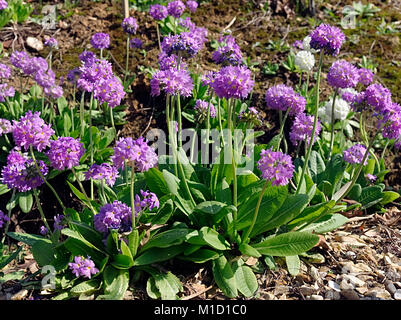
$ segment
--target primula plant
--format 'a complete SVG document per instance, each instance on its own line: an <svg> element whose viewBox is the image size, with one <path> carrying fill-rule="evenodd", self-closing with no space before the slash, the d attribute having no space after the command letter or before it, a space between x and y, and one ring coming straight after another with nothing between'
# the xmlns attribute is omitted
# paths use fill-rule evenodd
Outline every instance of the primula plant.
<svg viewBox="0 0 401 320"><path fill-rule="evenodd" d="M317 255L314 249L323 235L347 223L344 213L355 209L382 208L400 195L385 188L383 181L387 172L382 157L388 147L401 147L401 106L393 102L390 90L377 82L374 71L356 66L346 58L338 59L347 36L337 27L322 23L294 44L284 65L299 80L295 86L279 83L268 83L263 99L264 111L278 116L279 133L263 145L256 140L263 136L261 112L251 103L256 83L255 76L234 36L223 32L213 43L213 53L207 53L208 31L191 21L190 14L197 13L197 1L170 1L166 5L151 4L148 11L157 35L158 69L148 68L149 97L162 102L159 109L165 122L157 124L168 131L150 129L146 136L122 136L118 129L124 121L125 100L132 91L132 84L136 76L130 69L131 51L142 47L137 19L130 16L120 22L126 39L125 66L120 76L111 61L109 49L113 40L108 33L94 33L90 39L91 50L83 50L79 55L80 64L66 75L66 81L58 81L52 67L53 54L62 44L52 37L45 42L50 51L47 58L34 57L24 51L12 51L8 64L0 64L0 127L1 163L0 194L9 196L9 202L0 213L0 230L4 230L3 242L8 237L28 245L39 267L51 266L54 271L54 286L48 289L55 299L87 298L93 294L98 299L123 299L125 292L144 283L151 299L179 299L183 288L179 278L166 268L183 262L201 265L211 270L215 283L228 298L256 296L258 289L256 273L286 265L291 275L299 273L301 259L307 260ZM10 231L11 215L17 203L25 214L37 208L41 223L37 235ZM197 58L202 54L209 54L215 71L200 70ZM320 86L324 80L331 90L326 101L320 101L322 94ZM374 147L379 137L386 142L380 159ZM4 266L17 256L18 252L0 257L0 266ZM280 65L266 62L265 75L275 73ZM43 204L49 196L55 199L54 208L48 213ZM369 130L366 125L367 118L375 119L376 130ZM5 1L0 0L0 9L5 6Z"/></svg>

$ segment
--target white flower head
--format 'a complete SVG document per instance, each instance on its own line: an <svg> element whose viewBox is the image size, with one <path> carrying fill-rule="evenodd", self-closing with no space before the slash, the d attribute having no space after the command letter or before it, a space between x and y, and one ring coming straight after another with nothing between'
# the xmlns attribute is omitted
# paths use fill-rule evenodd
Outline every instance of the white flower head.
<svg viewBox="0 0 401 320"><path fill-rule="evenodd" d="M350 106L348 102L337 96L335 101L334 108L334 119L337 120L345 120L347 116L350 111ZM331 123L331 119L333 102L333 98L330 98L330 100L326 102L325 106L319 109L318 112L319 117L324 121Z"/></svg>
<svg viewBox="0 0 401 320"><path fill-rule="evenodd" d="M315 58L313 54L309 51L303 50L297 53L295 57L295 65L297 65L301 70L306 71L311 71L313 68L315 64Z"/></svg>

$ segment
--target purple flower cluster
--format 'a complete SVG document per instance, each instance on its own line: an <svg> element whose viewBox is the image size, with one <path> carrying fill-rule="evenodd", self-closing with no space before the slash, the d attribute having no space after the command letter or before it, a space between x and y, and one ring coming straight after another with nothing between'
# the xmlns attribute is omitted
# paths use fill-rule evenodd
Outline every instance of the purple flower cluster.
<svg viewBox="0 0 401 320"><path fill-rule="evenodd" d="M345 40L345 36L343 32L337 27L326 24L322 24L312 31L310 35L311 40L310 43L310 47L316 50L322 49L326 54L330 54L334 56L338 54L342 45Z"/></svg>
<svg viewBox="0 0 401 320"><path fill-rule="evenodd" d="M74 262L72 262L68 264L70 269L75 276L78 277L91 278L93 274L94 275L98 273L99 271L95 266L94 262L91 260L89 256L85 259L84 257L80 256L75 256L74 258Z"/></svg>
<svg viewBox="0 0 401 320"><path fill-rule="evenodd" d="M134 38L130 40L130 48L139 49L141 49L143 45L143 43L141 39L137 38Z"/></svg>
<svg viewBox="0 0 401 320"><path fill-rule="evenodd" d="M367 86L371 84L373 80L374 74L371 70L364 68L360 68L358 71L359 79L359 83L360 83L365 86Z"/></svg>
<svg viewBox="0 0 401 320"><path fill-rule="evenodd" d="M247 67L243 66L227 66L222 68L216 73L212 86L216 94L220 98L224 98L228 99L232 98L239 99L246 98L252 90L254 86L254 81L252 78L251 71Z"/></svg>
<svg viewBox="0 0 401 320"><path fill-rule="evenodd" d="M158 61L160 66L160 70L166 70L171 68L176 69L177 69L179 64L182 69L186 69L187 67L186 63L184 62L182 58L178 58L177 56L173 54L169 56L164 52L162 50L158 56Z"/></svg>
<svg viewBox="0 0 401 320"><path fill-rule="evenodd" d="M296 147L300 141L305 141L306 144L309 145L313 130L314 116L310 116L304 113L299 113L295 118L291 129L290 136L290 140ZM319 120L317 120L315 131L314 139L313 143L315 142L317 137L320 133L321 127Z"/></svg>
<svg viewBox="0 0 401 320"><path fill-rule="evenodd" d="M56 84L56 78L54 73L49 67L47 62L44 58L40 57L31 57L24 51L14 51L10 57L10 61L15 67L20 69L27 75L32 76L37 83L42 86L45 94L55 99L59 98L63 95L63 91L62 87Z"/></svg>
<svg viewBox="0 0 401 320"><path fill-rule="evenodd" d="M91 179L96 180L103 180L105 181L107 185L112 186L115 184L116 179L118 176L118 170L113 166L107 163L103 163L99 165L98 164L94 164L89 168L87 172L85 172L85 179L87 180Z"/></svg>
<svg viewBox="0 0 401 320"><path fill-rule="evenodd" d="M87 51L82 57L83 64L79 70L81 73L80 77L77 82L78 87L86 91L94 93L94 98L98 100L101 104L105 102L112 108L118 106L125 95L124 89L120 81L113 73L111 64L107 61L98 59Z"/></svg>
<svg viewBox="0 0 401 320"><path fill-rule="evenodd" d="M56 140L52 140L50 143L50 149L46 153L50 161L51 166L56 169L60 171L66 170L79 165L80 159L83 155L85 151L82 143L77 139L70 137L60 137Z"/></svg>
<svg viewBox="0 0 401 320"><path fill-rule="evenodd" d="M134 203L135 211L135 215L137 216L139 212L147 210L151 211L155 208L159 208L159 201L157 197L154 193L147 191L140 190L141 197L137 194L135 197Z"/></svg>
<svg viewBox="0 0 401 320"><path fill-rule="evenodd" d="M110 38L108 34L104 33L95 33L91 38L90 42L93 48L98 49L105 49L109 48L110 44Z"/></svg>
<svg viewBox="0 0 401 320"><path fill-rule="evenodd" d="M141 172L147 171L158 163L158 158L153 148L148 145L143 137L134 140L130 137L125 138L121 138L117 141L116 145L113 149L115 154L110 158L117 169L124 168L126 161L128 166L133 166Z"/></svg>
<svg viewBox="0 0 401 320"><path fill-rule="evenodd" d="M3 10L7 8L8 6L8 4L6 0L0 0L0 10Z"/></svg>
<svg viewBox="0 0 401 320"><path fill-rule="evenodd" d="M1 64L0 62L0 78L7 79L9 79L11 75L11 68L4 64Z"/></svg>
<svg viewBox="0 0 401 320"><path fill-rule="evenodd" d="M4 212L0 210L0 228L2 228L5 223L10 220L8 216L3 213Z"/></svg>
<svg viewBox="0 0 401 320"><path fill-rule="evenodd" d="M207 86L212 87L216 74L216 72L212 71L208 71L206 74L202 75L201 80L201 82L203 86Z"/></svg>
<svg viewBox="0 0 401 320"><path fill-rule="evenodd" d="M164 90L166 94L173 95L179 95L187 97L191 96L193 88L193 81L187 69L183 68L179 69L175 68L170 68L158 71L154 75L150 82L151 88L151 96L159 96L162 90Z"/></svg>
<svg viewBox="0 0 401 320"><path fill-rule="evenodd" d="M176 1L169 2L167 6L167 8L168 14L176 18L178 18L182 15L186 8L185 4L182 1L178 0L174 0Z"/></svg>
<svg viewBox="0 0 401 320"><path fill-rule="evenodd" d="M6 119L1 119L0 117L0 136L4 135L2 134L7 134L11 132L12 132L12 126L10 121Z"/></svg>
<svg viewBox="0 0 401 320"><path fill-rule="evenodd" d="M19 121L13 120L13 137L16 145L20 147L24 147L25 150L29 149L30 145L31 145L39 151L41 151L50 145L50 137L55 133L50 124L46 124L43 119L40 118L40 112L33 113L29 110L25 115L21 117Z"/></svg>
<svg viewBox="0 0 401 320"><path fill-rule="evenodd" d="M158 20L162 20L166 18L168 14L167 6L166 8L165 6L158 4L154 4L156 5L150 5L149 12L153 19Z"/></svg>
<svg viewBox="0 0 401 320"><path fill-rule="evenodd" d="M356 144L344 151L344 159L347 163L354 164L361 164L365 153L366 153L366 147L360 144ZM368 164L367 163L367 159L365 159L364 165Z"/></svg>
<svg viewBox="0 0 401 320"><path fill-rule="evenodd" d="M176 54L176 55L188 58L192 57L197 54L198 51L202 49L203 42L200 42L198 37L194 36L193 32L182 32L178 35L171 35L164 38L161 44L161 48L167 55Z"/></svg>
<svg viewBox="0 0 401 320"><path fill-rule="evenodd" d="M236 42L234 37L228 35L219 39L219 44L220 44L219 48L214 51L212 57L213 61L217 64L222 64L223 66L232 65L241 65L243 56L240 48Z"/></svg>
<svg viewBox="0 0 401 320"><path fill-rule="evenodd" d="M6 98L11 97L12 97L15 95L15 91L14 87L11 86L6 83L2 83L4 84L0 84L0 102L5 102Z"/></svg>
<svg viewBox="0 0 401 320"><path fill-rule="evenodd" d="M103 233L107 233L109 229L115 229L120 231L125 232L129 231L132 227L132 211L130 207L120 201L115 200L112 204L107 204L100 208L99 213L94 216L94 226L96 230Z"/></svg>
<svg viewBox="0 0 401 320"><path fill-rule="evenodd" d="M135 34L137 30L138 26L137 20L133 17L126 17L128 18L124 18L121 24L123 31L131 35Z"/></svg>
<svg viewBox="0 0 401 320"><path fill-rule="evenodd" d="M75 68L71 70L70 70L67 75L67 80L73 84L77 85L77 80L80 78L81 72L79 68Z"/></svg>
<svg viewBox="0 0 401 320"><path fill-rule="evenodd" d="M186 5L189 10L194 13L194 11L195 13L198 6L198 3L197 2L192 0L188 0L187 2L186 0Z"/></svg>
<svg viewBox="0 0 401 320"><path fill-rule="evenodd" d="M266 104L268 108L276 110L287 111L289 108L289 115L295 115L304 112L306 104L306 99L302 96L296 93L292 88L282 84L280 84L272 87L267 90L265 97Z"/></svg>
<svg viewBox="0 0 401 320"><path fill-rule="evenodd" d="M258 168L262 173L262 178L268 180L266 181L271 181L272 184L276 186L281 185L287 185L292 177L293 176L294 166L292 163L291 157L279 151L275 152L271 149L267 150L262 150L260 155L260 159L258 162Z"/></svg>
<svg viewBox="0 0 401 320"><path fill-rule="evenodd" d="M300 50L304 50L303 45L303 41L299 40L297 40L291 45L295 48Z"/></svg>
<svg viewBox="0 0 401 320"><path fill-rule="evenodd" d="M9 153L7 160L7 165L3 167L1 181L6 184L8 188L12 189L13 188L17 189L20 192L24 192L36 188L44 183L44 182L39 175L33 160L29 158L27 154L21 154L18 150L14 150ZM48 172L48 168L43 161L39 161L38 165L43 176L45 176Z"/></svg>
<svg viewBox="0 0 401 320"><path fill-rule="evenodd" d="M216 116L216 111L214 105L210 102L205 101L197 98L194 108L197 112L197 119L199 122L203 122L207 117L209 108L210 106L210 116L211 118L215 118Z"/></svg>
<svg viewBox="0 0 401 320"><path fill-rule="evenodd" d="M391 94L390 90L380 84L375 83L368 86L365 91L364 95L364 99L368 105L372 106L376 112L383 113L383 114L387 113L392 106L391 98Z"/></svg>
<svg viewBox="0 0 401 320"><path fill-rule="evenodd" d="M328 83L334 88L353 88L358 84L359 80L359 73L357 68L348 62L344 60L338 60L333 63L329 70L327 77Z"/></svg>
<svg viewBox="0 0 401 320"><path fill-rule="evenodd" d="M401 136L401 106L396 103L390 103L389 107L385 113L379 114L377 115L379 119L378 124L378 128L383 130L382 131L383 138L400 140ZM398 143L396 143L395 147L398 147Z"/></svg>
<svg viewBox="0 0 401 320"><path fill-rule="evenodd" d="M65 225L65 221L64 220L65 216L61 214L56 214L58 215L54 216L54 225L53 223L54 230L60 230L64 229Z"/></svg>
<svg viewBox="0 0 401 320"><path fill-rule="evenodd" d="M52 48L58 48L58 42L55 38L51 37L49 37L44 43L44 45L49 47Z"/></svg>

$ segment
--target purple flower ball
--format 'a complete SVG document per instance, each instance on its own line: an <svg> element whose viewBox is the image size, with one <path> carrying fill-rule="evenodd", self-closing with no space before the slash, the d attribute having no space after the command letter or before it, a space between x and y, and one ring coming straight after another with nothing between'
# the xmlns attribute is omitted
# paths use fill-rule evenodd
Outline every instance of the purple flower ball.
<svg viewBox="0 0 401 320"><path fill-rule="evenodd" d="M0 10L3 10L7 8L8 6L8 5L7 1L3 0L0 0Z"/></svg>
<svg viewBox="0 0 401 320"><path fill-rule="evenodd" d="M91 260L89 256L85 259L81 256L75 256L74 258L74 262L69 263L68 265L73 274L78 278L78 277L82 277L90 279L93 275L97 274L99 271L95 266L94 262Z"/></svg>
<svg viewBox="0 0 401 320"><path fill-rule="evenodd" d="M153 19L158 20L162 20L166 18L168 14L167 6L166 8L165 6L158 4L154 4L156 5L150 5L149 13L152 17Z"/></svg>
<svg viewBox="0 0 401 320"><path fill-rule="evenodd" d="M7 79L9 79L11 75L11 68L4 64L1 64L0 62L0 78Z"/></svg>
<svg viewBox="0 0 401 320"><path fill-rule="evenodd" d="M98 100L100 104L107 103L110 108L118 107L121 103L121 101L125 95L124 87L121 83L118 78L113 75L113 76L107 79L100 79L96 84L94 88L94 98Z"/></svg>
<svg viewBox="0 0 401 320"><path fill-rule="evenodd" d="M182 15L186 8L185 4L181 1L179 0L169 2L167 6L168 14L176 18L178 18Z"/></svg>
<svg viewBox="0 0 401 320"><path fill-rule="evenodd" d="M48 69L47 72L43 70L39 70L35 75L34 78L37 83L44 88L50 88L55 85L56 77L55 79L55 74L52 70Z"/></svg>
<svg viewBox="0 0 401 320"><path fill-rule="evenodd" d="M399 140L401 136L401 106L396 103L390 103L385 113L375 115L379 118L377 125L378 129L380 130L384 138L391 139Z"/></svg>
<svg viewBox="0 0 401 320"><path fill-rule="evenodd" d="M120 201L115 200L112 204L107 204L102 207L97 215L94 216L94 226L96 230L103 233L107 233L111 229L115 229L124 232L129 231L132 227L132 211L130 207Z"/></svg>
<svg viewBox="0 0 401 320"><path fill-rule="evenodd" d="M123 31L131 35L135 34L137 30L138 26L137 20L133 17L126 17L128 18L124 18L121 24Z"/></svg>
<svg viewBox="0 0 401 320"><path fill-rule="evenodd" d="M300 113L304 112L306 104L306 99L302 96L296 93L291 87L281 84L273 86L266 91L265 99L267 107L271 109L284 111L288 111L290 115L296 115Z"/></svg>
<svg viewBox="0 0 401 320"><path fill-rule="evenodd" d="M371 70L364 68L362 68L358 70L359 79L359 83L360 83L365 86L367 86L371 84L373 80L374 74Z"/></svg>
<svg viewBox="0 0 401 320"><path fill-rule="evenodd" d="M91 44L93 48L98 49L105 49L109 48L110 42L110 38L108 34L104 33L97 33L93 35L90 41Z"/></svg>
<svg viewBox="0 0 401 320"><path fill-rule="evenodd" d="M329 84L334 88L352 88L357 85L359 80L359 76L358 69L354 66L348 62L344 60L338 60L332 64L327 75L327 79Z"/></svg>
<svg viewBox="0 0 401 320"><path fill-rule="evenodd" d="M344 151L344 159L347 163L354 164L361 164L365 153L366 153L366 147L360 144L356 144ZM364 164L365 166L367 163L367 159L366 157Z"/></svg>
<svg viewBox="0 0 401 320"><path fill-rule="evenodd" d="M30 60L30 58L26 51L14 51L10 56L10 61L13 66L20 69L24 69L26 65Z"/></svg>
<svg viewBox="0 0 401 320"><path fill-rule="evenodd" d="M260 155L260 159L258 162L258 168L262 173L262 178L268 180L266 181L271 181L272 185L278 186L279 185L287 185L292 177L293 176L294 166L292 163L291 157L279 151L277 152L272 151L272 149L267 150L262 150Z"/></svg>
<svg viewBox="0 0 401 320"><path fill-rule="evenodd" d="M43 150L50 145L50 137L55 133L50 124L46 124L43 119L40 118L40 112L33 113L29 110L25 115L21 117L19 121L13 120L13 131L12 131L15 144L20 147L24 147L26 151L31 145L39 151Z"/></svg>
<svg viewBox="0 0 401 320"><path fill-rule="evenodd" d="M210 118L215 118L216 116L216 111L214 105L210 102L205 101L197 98L194 108L197 112L198 120L201 122L206 119L207 119L207 116L209 108L210 106Z"/></svg>
<svg viewBox="0 0 401 320"><path fill-rule="evenodd" d="M70 137L60 137L56 140L52 140L50 143L50 149L46 153L49 159L51 166L57 170L61 171L72 168L80 164L80 160L83 155L85 151L82 143L77 139Z"/></svg>
<svg viewBox="0 0 401 320"><path fill-rule="evenodd" d="M188 70L183 68L179 69L174 68L170 68L165 70L161 70L153 75L153 77L150 82L151 88L151 96L159 96L162 90L164 90L166 94L173 95L179 95L187 97L191 96L193 88L193 82Z"/></svg>
<svg viewBox="0 0 401 320"><path fill-rule="evenodd" d="M33 160L26 155L28 154L21 154L19 151L12 150L7 158L7 165L3 167L0 181L4 184L6 184L8 188L15 189L20 192L24 192L38 187L44 183L44 182L38 173L35 165ZM38 165L43 176L47 175L48 171L47 167L43 161L39 161Z"/></svg>
<svg viewBox="0 0 401 320"><path fill-rule="evenodd" d="M391 91L380 84L375 83L368 86L365 91L364 96L366 103L374 108L376 112L382 113L386 113L392 106L391 97Z"/></svg>
<svg viewBox="0 0 401 320"><path fill-rule="evenodd" d="M197 2L192 0L188 0L187 2L186 0L186 5L189 10L194 13L194 11L195 13L198 6L198 3Z"/></svg>
<svg viewBox="0 0 401 320"><path fill-rule="evenodd" d="M216 73L212 86L216 94L219 98L223 98L230 99L230 98L241 99L246 98L252 90L254 86L254 81L252 78L251 71L247 67L243 66L227 66L220 69L220 71Z"/></svg>
<svg viewBox="0 0 401 320"><path fill-rule="evenodd" d="M134 38L130 40L130 47L136 49L141 49L143 45L143 43L141 39L137 38Z"/></svg>
<svg viewBox="0 0 401 320"><path fill-rule="evenodd" d="M44 43L44 45L50 47L51 49L56 48L57 50L58 46L58 42L55 38L51 37L47 39Z"/></svg>
<svg viewBox="0 0 401 320"><path fill-rule="evenodd" d="M310 47L316 50L323 49L326 54L330 54L334 56L338 54L342 45L345 40L345 36L343 32L337 27L326 24L322 24L312 31L310 35L311 39L310 43Z"/></svg>
<svg viewBox="0 0 401 320"><path fill-rule="evenodd" d="M220 47L213 52L212 57L213 61L217 64L222 64L223 66L232 65L241 65L243 57L240 47L236 43L235 38L231 36L227 36L219 39Z"/></svg>
<svg viewBox="0 0 401 320"><path fill-rule="evenodd" d="M63 91L62 87L58 85L56 85L49 87L45 87L44 89L44 93L48 96L49 96L54 99L58 99L59 98L63 95Z"/></svg>
<svg viewBox="0 0 401 320"><path fill-rule="evenodd" d="M92 179L95 180L103 180L105 181L107 185L112 186L115 184L116 179L118 176L118 170L113 166L107 163L103 163L99 165L93 164L84 175L86 180Z"/></svg>
<svg viewBox="0 0 401 320"><path fill-rule="evenodd" d="M12 126L10 121L9 120L0 118L0 136L4 135L2 134L7 134L11 132L12 132Z"/></svg>
<svg viewBox="0 0 401 320"><path fill-rule="evenodd" d="M10 86L6 83L2 84L0 84L0 102L5 102L7 97L12 97L15 95L15 91L14 87Z"/></svg>
<svg viewBox="0 0 401 320"><path fill-rule="evenodd" d="M124 168L126 163L130 166L134 166L136 168L141 172L147 171L158 163L158 158L153 148L148 145L143 137L138 138L137 140L133 140L130 136L126 138L120 138L117 142L115 147L113 148L114 154L111 159L115 167L119 169Z"/></svg>
<svg viewBox="0 0 401 320"><path fill-rule="evenodd" d="M3 228L4 224L8 221L10 220L9 217L0 210L0 228Z"/></svg>
<svg viewBox="0 0 401 320"><path fill-rule="evenodd" d="M304 113L300 113L295 117L290 133L290 139L292 143L296 146L298 146L298 142L305 141L306 144L309 145L313 130L314 116L310 116ZM317 137L320 133L321 127L319 120L317 120L315 131L314 139L313 143L315 142Z"/></svg>
<svg viewBox="0 0 401 320"><path fill-rule="evenodd" d="M65 216L60 214L56 214L58 215L54 216L54 225L53 223L54 230L60 230L64 229L65 225L65 221L64 220Z"/></svg>

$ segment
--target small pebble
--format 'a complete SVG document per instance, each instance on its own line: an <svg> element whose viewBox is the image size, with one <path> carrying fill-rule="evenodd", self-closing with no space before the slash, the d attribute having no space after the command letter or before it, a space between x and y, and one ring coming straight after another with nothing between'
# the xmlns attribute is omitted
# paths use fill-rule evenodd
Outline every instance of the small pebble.
<svg viewBox="0 0 401 320"><path fill-rule="evenodd" d="M390 280L386 280L384 284L386 289L390 294L394 295L394 294L397 290L395 286Z"/></svg>
<svg viewBox="0 0 401 320"><path fill-rule="evenodd" d="M342 295L338 292L333 290L328 290L330 291L327 291L325 295L325 299L330 300L340 300L341 296Z"/></svg>
<svg viewBox="0 0 401 320"><path fill-rule="evenodd" d="M341 293L347 300L358 300L360 299L358 294L354 290L350 289L348 290L342 290Z"/></svg>
<svg viewBox="0 0 401 320"><path fill-rule="evenodd" d="M328 280L328 286L332 289L337 292L340 292L341 290L340 286L334 281L330 280L329 282Z"/></svg>
<svg viewBox="0 0 401 320"><path fill-rule="evenodd" d="M10 300L22 300L27 296L28 292L28 290L24 289L22 290L21 290L10 297Z"/></svg>
<svg viewBox="0 0 401 320"><path fill-rule="evenodd" d="M322 296L318 295L311 295L310 298L310 300L324 300L324 298Z"/></svg>
<svg viewBox="0 0 401 320"><path fill-rule="evenodd" d="M401 289L397 289L394 293L393 296L395 300L401 300Z"/></svg>

